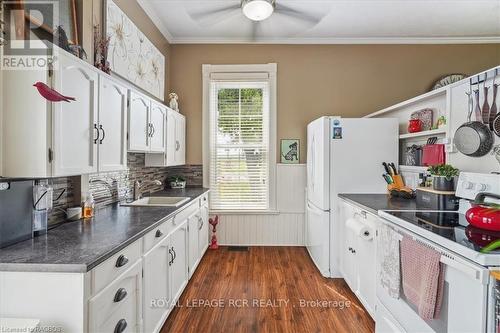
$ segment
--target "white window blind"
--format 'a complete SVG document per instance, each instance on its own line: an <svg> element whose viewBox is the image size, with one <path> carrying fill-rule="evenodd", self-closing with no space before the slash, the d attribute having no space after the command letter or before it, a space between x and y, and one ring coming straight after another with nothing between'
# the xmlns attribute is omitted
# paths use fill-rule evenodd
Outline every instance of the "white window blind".
<svg viewBox="0 0 500 333"><path fill-rule="evenodd" d="M269 82L244 82L210 81L210 111L209 123L210 157L209 178L211 193L210 205L212 210L269 210L269 133L270 125Z"/></svg>

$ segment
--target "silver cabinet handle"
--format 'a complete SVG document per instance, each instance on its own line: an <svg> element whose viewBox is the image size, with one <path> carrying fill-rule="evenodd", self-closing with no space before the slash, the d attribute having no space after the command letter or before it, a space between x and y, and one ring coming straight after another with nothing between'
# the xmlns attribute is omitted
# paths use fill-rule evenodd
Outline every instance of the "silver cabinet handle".
<svg viewBox="0 0 500 333"><path fill-rule="evenodd" d="M179 141L176 140L175 150L178 151L180 149L180 145Z"/></svg>

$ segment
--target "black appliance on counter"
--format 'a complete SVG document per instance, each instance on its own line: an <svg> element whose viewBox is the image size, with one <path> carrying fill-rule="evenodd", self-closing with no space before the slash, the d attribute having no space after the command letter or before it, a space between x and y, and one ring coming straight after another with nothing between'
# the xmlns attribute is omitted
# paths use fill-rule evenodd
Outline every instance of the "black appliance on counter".
<svg viewBox="0 0 500 333"><path fill-rule="evenodd" d="M458 210L459 206L459 199L455 195L455 191L438 191L431 188L421 187L416 188L416 204L418 210L427 210L450 211L454 211Z"/></svg>
<svg viewBox="0 0 500 333"><path fill-rule="evenodd" d="M33 201L33 181L4 181L0 179L0 249L18 242L32 238L32 223Z"/></svg>

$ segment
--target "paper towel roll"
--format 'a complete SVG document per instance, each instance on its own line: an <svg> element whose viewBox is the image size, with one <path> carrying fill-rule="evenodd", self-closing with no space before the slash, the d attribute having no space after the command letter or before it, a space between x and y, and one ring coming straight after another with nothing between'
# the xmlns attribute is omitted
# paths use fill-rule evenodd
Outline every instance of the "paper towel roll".
<svg viewBox="0 0 500 333"><path fill-rule="evenodd" d="M352 218L347 220L346 225L349 229L353 231L354 234L365 240L371 240L373 237L373 231L371 227L359 220Z"/></svg>

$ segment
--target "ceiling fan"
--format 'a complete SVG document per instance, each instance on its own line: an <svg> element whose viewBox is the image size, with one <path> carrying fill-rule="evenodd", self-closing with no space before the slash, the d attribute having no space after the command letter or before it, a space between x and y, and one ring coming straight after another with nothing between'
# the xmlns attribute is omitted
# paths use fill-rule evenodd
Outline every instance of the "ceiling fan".
<svg viewBox="0 0 500 333"><path fill-rule="evenodd" d="M283 4L283 1L273 0L242 0L237 3L232 4L221 7L189 13L192 18L205 26L218 23L235 15L241 13L253 23L252 32L252 38L256 39L257 31L260 22L270 19L274 15L283 15L301 22L306 25L313 26L320 22L322 17L317 16L300 11Z"/></svg>

